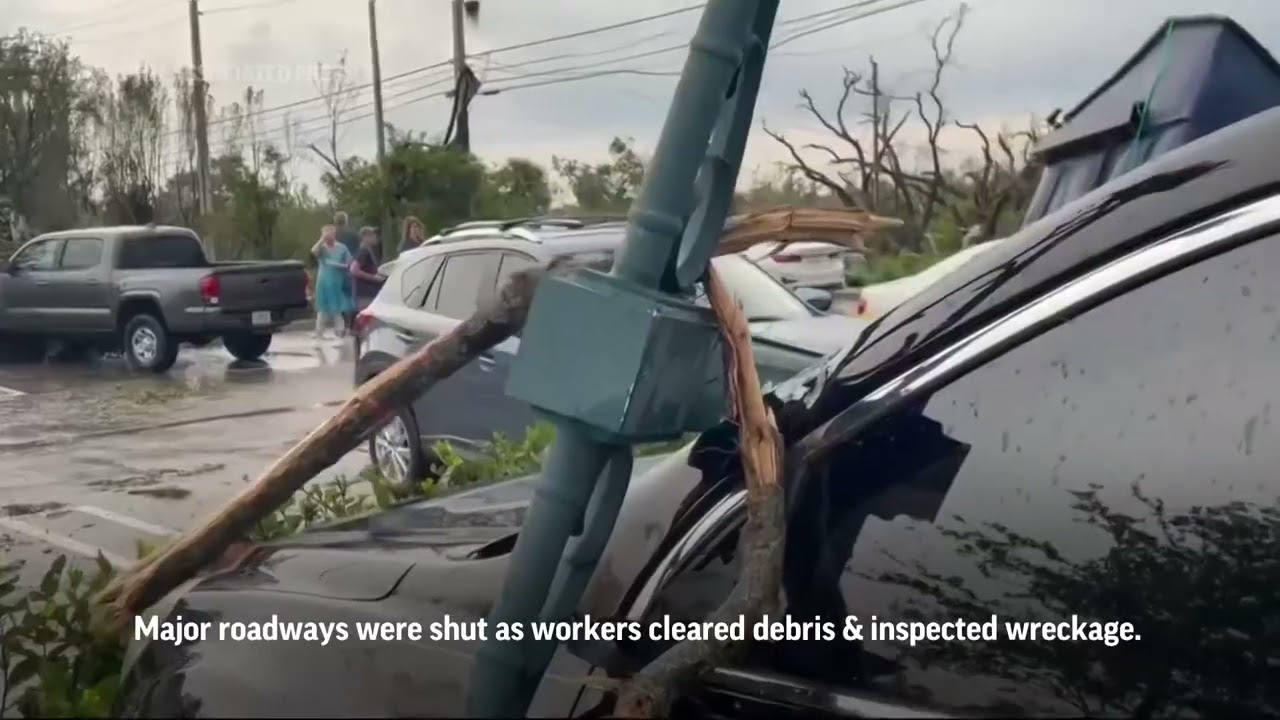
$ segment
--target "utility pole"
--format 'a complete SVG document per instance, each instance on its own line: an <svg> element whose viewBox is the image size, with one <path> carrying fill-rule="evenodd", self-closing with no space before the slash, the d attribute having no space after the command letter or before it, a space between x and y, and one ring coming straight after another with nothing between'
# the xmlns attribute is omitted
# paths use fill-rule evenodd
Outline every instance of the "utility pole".
<svg viewBox="0 0 1280 720"><path fill-rule="evenodd" d="M454 131L455 143L464 151L470 150L468 94L465 40L465 19L466 15L465 0L452 0L453 60L455 75L455 83L456 125Z"/></svg>
<svg viewBox="0 0 1280 720"><path fill-rule="evenodd" d="M368 4L373 98L376 127L377 160L385 175L386 163L386 154L382 88L381 81L380 58L376 14L376 0L369 0Z"/></svg>
<svg viewBox="0 0 1280 720"><path fill-rule="evenodd" d="M206 218L212 211L212 192L210 180L210 164L208 136L207 100L208 94L207 85L204 78L200 29L200 12L197 0L189 0L189 13L193 76L192 110L194 114L197 156L197 178L201 216ZM211 254L212 246L208 238L204 237L206 252Z"/></svg>
<svg viewBox="0 0 1280 720"><path fill-rule="evenodd" d="M872 127L873 131L872 146L872 206L870 210L874 212L879 210L880 176L880 116L881 112L880 105L881 92L878 80L878 63L872 57L870 61L871 69L871 86L873 106L872 111Z"/></svg>
<svg viewBox="0 0 1280 720"><path fill-rule="evenodd" d="M381 227L380 239L386 251L388 231L391 225L389 197L384 118L379 45L377 31L376 8L376 0L368 0L368 6L374 116L376 127L376 157L384 191L380 221Z"/></svg>

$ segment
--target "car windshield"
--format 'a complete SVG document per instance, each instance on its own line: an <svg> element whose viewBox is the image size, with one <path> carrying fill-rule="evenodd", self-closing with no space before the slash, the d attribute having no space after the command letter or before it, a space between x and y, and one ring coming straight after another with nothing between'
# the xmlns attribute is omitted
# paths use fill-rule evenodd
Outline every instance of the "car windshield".
<svg viewBox="0 0 1280 720"><path fill-rule="evenodd" d="M738 255L726 255L715 258L713 262L723 282L740 303L749 322L775 321L808 318L814 315L809 306L752 262ZM613 250L594 250L575 254L574 259L602 271L608 271L613 261ZM700 286L695 302L700 305L707 306L705 295Z"/></svg>

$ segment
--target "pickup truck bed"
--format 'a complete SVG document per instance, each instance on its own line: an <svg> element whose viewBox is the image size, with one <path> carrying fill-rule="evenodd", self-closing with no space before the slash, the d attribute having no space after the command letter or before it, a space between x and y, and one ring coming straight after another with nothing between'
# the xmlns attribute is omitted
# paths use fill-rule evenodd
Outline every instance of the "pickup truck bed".
<svg viewBox="0 0 1280 720"><path fill-rule="evenodd" d="M50 339L123 351L131 366L161 373L173 365L180 343L206 344L219 337L232 354L243 359L256 359L268 350L273 332L307 313L307 278L303 264L295 261L212 262L206 258L199 237L189 229L163 226L130 226L67 231L39 236L16 251L0 279L0 336L11 342L37 343Z"/></svg>

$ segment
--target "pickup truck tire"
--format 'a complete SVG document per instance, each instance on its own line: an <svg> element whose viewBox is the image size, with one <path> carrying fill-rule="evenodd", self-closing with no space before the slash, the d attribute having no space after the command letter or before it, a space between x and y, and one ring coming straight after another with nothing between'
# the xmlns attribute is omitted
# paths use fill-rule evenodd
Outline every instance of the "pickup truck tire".
<svg viewBox="0 0 1280 720"><path fill-rule="evenodd" d="M180 344L171 335L161 321L154 316L146 313L141 313L129 319L122 332L122 346L126 360L132 369L157 373L167 372L175 364Z"/></svg>
<svg viewBox="0 0 1280 720"><path fill-rule="evenodd" d="M251 361L260 359L268 350L272 342L273 336L269 334L239 333L231 333L223 337L223 344L227 351L239 360Z"/></svg>

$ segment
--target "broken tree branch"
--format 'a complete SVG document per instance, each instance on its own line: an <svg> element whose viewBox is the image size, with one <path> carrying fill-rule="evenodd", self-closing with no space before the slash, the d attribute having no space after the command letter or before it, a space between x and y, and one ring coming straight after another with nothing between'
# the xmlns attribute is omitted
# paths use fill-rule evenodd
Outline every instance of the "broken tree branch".
<svg viewBox="0 0 1280 720"><path fill-rule="evenodd" d="M773 416L764 399L751 348L750 330L744 312L711 267L707 277L707 297L717 318L724 343L725 373L731 411L739 429L739 450L747 493L747 519L743 531L743 566L738 582L728 599L706 619L710 622L734 622L741 616L752 618L777 612L785 541L785 504L781 481L782 440ZM729 641L709 640L681 641L652 661L621 688L614 716L624 718L666 717L678 693L731 650Z"/></svg>
<svg viewBox="0 0 1280 720"><path fill-rule="evenodd" d="M102 600L112 602L111 614L118 630L125 628L134 615L151 606L202 569L217 561L233 543L244 539L255 525L289 499L305 483L353 449L401 403L426 393L431 387L522 328L537 288L546 275L572 268L567 262L514 274L495 299L454 329L404 358L361 386L333 417L317 428L265 471L259 479L208 520L133 568L103 592ZM860 210L783 207L736 218L721 237L715 255L737 252L759 242L787 243L820 239L855 248L859 235L896 223ZM759 394L758 380L748 351L738 384L739 392ZM754 406L740 412L751 416Z"/></svg>
<svg viewBox="0 0 1280 720"><path fill-rule="evenodd" d="M105 591L103 599L114 602L113 617L121 628L137 613L155 603L202 568L217 560L228 546L247 535L260 520L286 502L304 484L357 446L368 431L378 426L404 397L419 396L478 356L518 331L523 325L534 294L544 275L556 269L535 268L514 274L492 304L480 310L450 332L401 360L360 387L338 412L277 460L259 479L196 530L187 533L134 568Z"/></svg>

